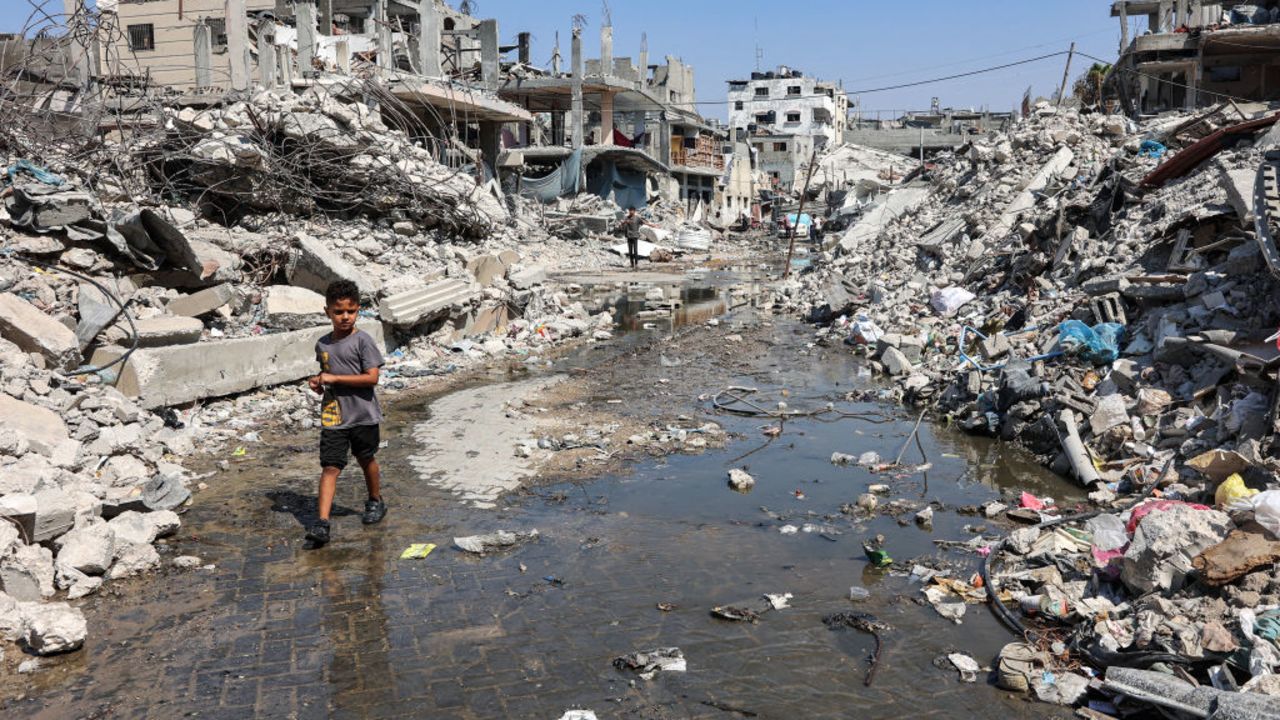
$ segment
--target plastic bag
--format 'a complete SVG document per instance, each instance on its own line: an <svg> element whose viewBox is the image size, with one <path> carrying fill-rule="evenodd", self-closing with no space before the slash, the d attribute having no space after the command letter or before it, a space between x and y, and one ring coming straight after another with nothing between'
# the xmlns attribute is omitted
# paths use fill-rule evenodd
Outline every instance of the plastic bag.
<svg viewBox="0 0 1280 720"><path fill-rule="evenodd" d="M1280 490L1267 490L1247 498L1237 501L1231 505L1230 510L1252 510L1254 514L1254 519L1275 538L1280 538Z"/></svg>
<svg viewBox="0 0 1280 720"><path fill-rule="evenodd" d="M1092 535L1092 546L1101 551L1114 551L1123 547L1130 541L1124 523L1119 516L1112 514L1101 514L1089 519L1086 523L1086 527Z"/></svg>
<svg viewBox="0 0 1280 720"><path fill-rule="evenodd" d="M1259 491L1247 487L1242 477L1237 473L1233 473L1219 485L1215 493L1215 504L1220 507L1228 507L1241 500L1257 495Z"/></svg>
<svg viewBox="0 0 1280 720"><path fill-rule="evenodd" d="M865 314L859 314L851 325L851 330L849 338L854 344L875 344L884 334L880 327Z"/></svg>
<svg viewBox="0 0 1280 720"><path fill-rule="evenodd" d="M1091 328L1079 320L1066 320L1059 327L1059 346L1067 355L1076 355L1085 360L1097 364L1108 364L1115 361L1119 356L1119 346L1123 342L1125 327L1117 323L1099 323Z"/></svg>
<svg viewBox="0 0 1280 720"><path fill-rule="evenodd" d="M1140 144L1139 157L1149 157L1157 159L1161 158L1167 151L1167 147L1158 141L1152 140L1145 140Z"/></svg>
<svg viewBox="0 0 1280 720"><path fill-rule="evenodd" d="M975 294L962 287L954 286L937 290L932 294L930 304L938 313L944 316L952 316L962 307L976 298Z"/></svg>

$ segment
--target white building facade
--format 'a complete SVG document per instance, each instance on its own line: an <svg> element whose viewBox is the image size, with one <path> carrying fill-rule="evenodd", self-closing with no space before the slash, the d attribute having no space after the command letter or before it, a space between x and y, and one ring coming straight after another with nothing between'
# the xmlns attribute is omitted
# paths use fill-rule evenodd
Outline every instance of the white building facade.
<svg viewBox="0 0 1280 720"><path fill-rule="evenodd" d="M772 72L753 72L750 80L730 80L728 94L730 127L748 129L753 132L809 136L818 149L833 148L843 143L848 117L848 97L838 85L802 75L800 71L783 66Z"/></svg>

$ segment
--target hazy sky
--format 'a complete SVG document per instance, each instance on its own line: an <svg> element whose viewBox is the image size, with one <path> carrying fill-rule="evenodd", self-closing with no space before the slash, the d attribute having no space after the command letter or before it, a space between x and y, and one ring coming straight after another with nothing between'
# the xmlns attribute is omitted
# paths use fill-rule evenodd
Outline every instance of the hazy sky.
<svg viewBox="0 0 1280 720"><path fill-rule="evenodd" d="M955 74L1065 50L1074 39L1082 52L1110 61L1117 55L1119 22L1109 16L1110 0L840 0L644 0L613 0L611 8L616 56L638 56L641 32L647 32L651 63L673 54L695 67L698 96L704 116L725 117L726 79L747 77L757 66L756 45L762 50L761 68L767 70L785 64L826 80L843 80L846 90L870 89ZM1064 56L981 75L917 88L853 95L866 112L927 108L932 97L938 97L944 106L1012 109L1029 85L1037 95L1051 95L1062 79ZM498 18L502 44L513 44L519 30L533 32L533 62L548 65L557 30L567 59L572 16L586 16L585 55L593 58L599 55L599 31L604 5L600 0L475 0L475 15ZM29 0L0 0L0 31L18 31L30 11ZM1073 78L1093 61L1078 56L1071 74ZM49 9L61 8L61 0L48 0Z"/></svg>

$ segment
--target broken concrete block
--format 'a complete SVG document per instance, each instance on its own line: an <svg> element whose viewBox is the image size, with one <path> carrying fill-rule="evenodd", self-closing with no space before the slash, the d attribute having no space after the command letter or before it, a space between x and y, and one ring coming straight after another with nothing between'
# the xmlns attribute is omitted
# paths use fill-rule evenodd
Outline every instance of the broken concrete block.
<svg viewBox="0 0 1280 720"><path fill-rule="evenodd" d="M1087 294L1091 296L1105 295L1111 293L1122 292L1128 289L1131 284L1127 278L1118 276L1113 276L1091 280L1086 282L1081 285L1081 289Z"/></svg>
<svg viewBox="0 0 1280 720"><path fill-rule="evenodd" d="M137 333L139 347L158 347L199 342L205 328L201 321L194 317L176 316L159 316L135 321L134 326Z"/></svg>
<svg viewBox="0 0 1280 720"><path fill-rule="evenodd" d="M92 217L93 200L88 193L64 190L41 184L16 185L12 196L7 204L14 225L42 232L76 224Z"/></svg>
<svg viewBox="0 0 1280 720"><path fill-rule="evenodd" d="M78 341L74 332L64 325L21 298L10 293L0 293L0 337L10 341L26 352L39 353L55 367L67 370L75 368L80 362L81 358Z"/></svg>
<svg viewBox="0 0 1280 720"><path fill-rule="evenodd" d="M37 502L34 495L25 493L8 493L0 496L0 518L6 518L1 525L20 528L24 537L31 537L35 530L35 520L37 509Z"/></svg>
<svg viewBox="0 0 1280 720"><path fill-rule="evenodd" d="M126 511L111 519L108 524L117 542L124 544L150 544L158 538L161 529L169 530L170 534L176 527L176 514L166 511L170 517L161 518L157 520L151 519L152 513L143 513L132 511Z"/></svg>
<svg viewBox="0 0 1280 720"><path fill-rule="evenodd" d="M232 301L235 296L234 288L228 284L221 284L190 294L173 299L166 306L166 310L173 315L195 318L210 313Z"/></svg>
<svg viewBox="0 0 1280 720"><path fill-rule="evenodd" d="M4 557L21 542L22 535L18 527L13 523L3 520L0 524L0 557Z"/></svg>
<svg viewBox="0 0 1280 720"><path fill-rule="evenodd" d="M332 330L331 325L297 331L155 348L141 348L132 354L119 372L115 388L147 409L179 404L210 397L218 397L299 380L314 374L317 370L314 348L317 339ZM103 364L119 357L125 351L117 347L104 347L94 353L93 363ZM384 345L382 326L378 323L361 321L359 328L372 336L381 349Z"/></svg>
<svg viewBox="0 0 1280 720"><path fill-rule="evenodd" d="M66 603L28 603L21 607L26 627L24 642L28 649L38 655L45 656L73 651L81 647L87 634L87 625L82 612Z"/></svg>
<svg viewBox="0 0 1280 720"><path fill-rule="evenodd" d="M0 430L26 440L31 450L47 457L51 456L60 443L70 439L67 427L58 414L45 408L29 404L0 393Z"/></svg>
<svg viewBox="0 0 1280 720"><path fill-rule="evenodd" d="M0 640L11 641L17 641L25 635L26 629L26 621L21 609L19 601L0 591Z"/></svg>
<svg viewBox="0 0 1280 720"><path fill-rule="evenodd" d="M299 233L294 237L297 247L286 268L286 274L290 285L303 287L323 294L331 282L339 280L348 280L355 283L364 297L373 299L381 289L381 283L375 279L367 276L341 257L331 251L319 240L303 233Z"/></svg>
<svg viewBox="0 0 1280 720"><path fill-rule="evenodd" d="M481 255L472 259L467 265L467 270L472 273L481 288L490 286L496 278L504 276L507 266L495 255Z"/></svg>
<svg viewBox="0 0 1280 720"><path fill-rule="evenodd" d="M60 571L66 568L70 568L87 575L103 575L109 568L115 555L115 532L107 522L97 520L76 528L59 538L57 543L60 547L57 554L55 565Z"/></svg>
<svg viewBox="0 0 1280 720"><path fill-rule="evenodd" d="M882 354L880 359L890 374L895 376L909 374L913 368L911 363L903 353L896 348L888 347Z"/></svg>
<svg viewBox="0 0 1280 720"><path fill-rule="evenodd" d="M1007 337L1001 333L994 333L980 342L980 349L985 359L989 361L998 359L1009 353L1012 348L1011 343Z"/></svg>
<svg viewBox="0 0 1280 720"><path fill-rule="evenodd" d="M150 544L123 543L117 545L116 558L109 571L108 577L113 580L140 574L157 568L160 564L160 558L156 549Z"/></svg>
<svg viewBox="0 0 1280 720"><path fill-rule="evenodd" d="M1256 168L1229 170L1222 168L1219 180L1220 187L1226 191L1227 200L1235 210L1242 225L1251 225L1254 221L1253 203L1254 199L1254 187L1257 176Z"/></svg>
<svg viewBox="0 0 1280 720"><path fill-rule="evenodd" d="M277 285L266 288L266 296L264 300L265 324L270 327L291 330L296 330L315 326L326 322L325 308L326 302L324 296L306 288L283 285Z"/></svg>
<svg viewBox="0 0 1280 720"><path fill-rule="evenodd" d="M508 280L512 287L518 290L527 290L535 286L543 284L546 280L547 276L547 268L543 265L535 265L537 266L528 267L510 274Z"/></svg>
<svg viewBox="0 0 1280 720"><path fill-rule="evenodd" d="M16 600L27 602L35 602L55 594L53 555L50 550L40 545L30 545L22 544L9 556L0 560L0 590Z"/></svg>
<svg viewBox="0 0 1280 720"><path fill-rule="evenodd" d="M35 542L43 542L57 537L67 532L74 526L76 511L76 503L74 498L58 486L46 486L35 493L37 508L34 532L31 539Z"/></svg>
<svg viewBox="0 0 1280 720"><path fill-rule="evenodd" d="M457 279L447 279L413 290L384 298L379 305L380 318L397 327L410 327L422 321L438 317L453 308L468 303L480 293L476 285Z"/></svg>
<svg viewBox="0 0 1280 720"><path fill-rule="evenodd" d="M1234 526L1229 516L1216 510L1201 510L1185 504L1174 504L1162 510L1153 510L1140 519L1124 557L1121 578L1130 589L1139 593L1147 593L1156 590L1167 591L1179 589L1185 577L1193 568L1192 559L1211 547L1223 541Z"/></svg>

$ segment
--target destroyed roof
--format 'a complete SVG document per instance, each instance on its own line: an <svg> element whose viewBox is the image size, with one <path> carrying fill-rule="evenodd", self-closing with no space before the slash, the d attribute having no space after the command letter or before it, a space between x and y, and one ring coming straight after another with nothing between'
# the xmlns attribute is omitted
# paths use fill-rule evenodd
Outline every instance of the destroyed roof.
<svg viewBox="0 0 1280 720"><path fill-rule="evenodd" d="M611 159L621 167L627 167L641 171L659 173L671 173L671 168L641 150L611 145L594 145L583 147L583 159L584 167L600 157ZM518 154L526 162L532 162L536 164L557 164L572 153L572 148L560 146L547 146L545 147L517 148L505 150L499 157L499 164L503 164Z"/></svg>

